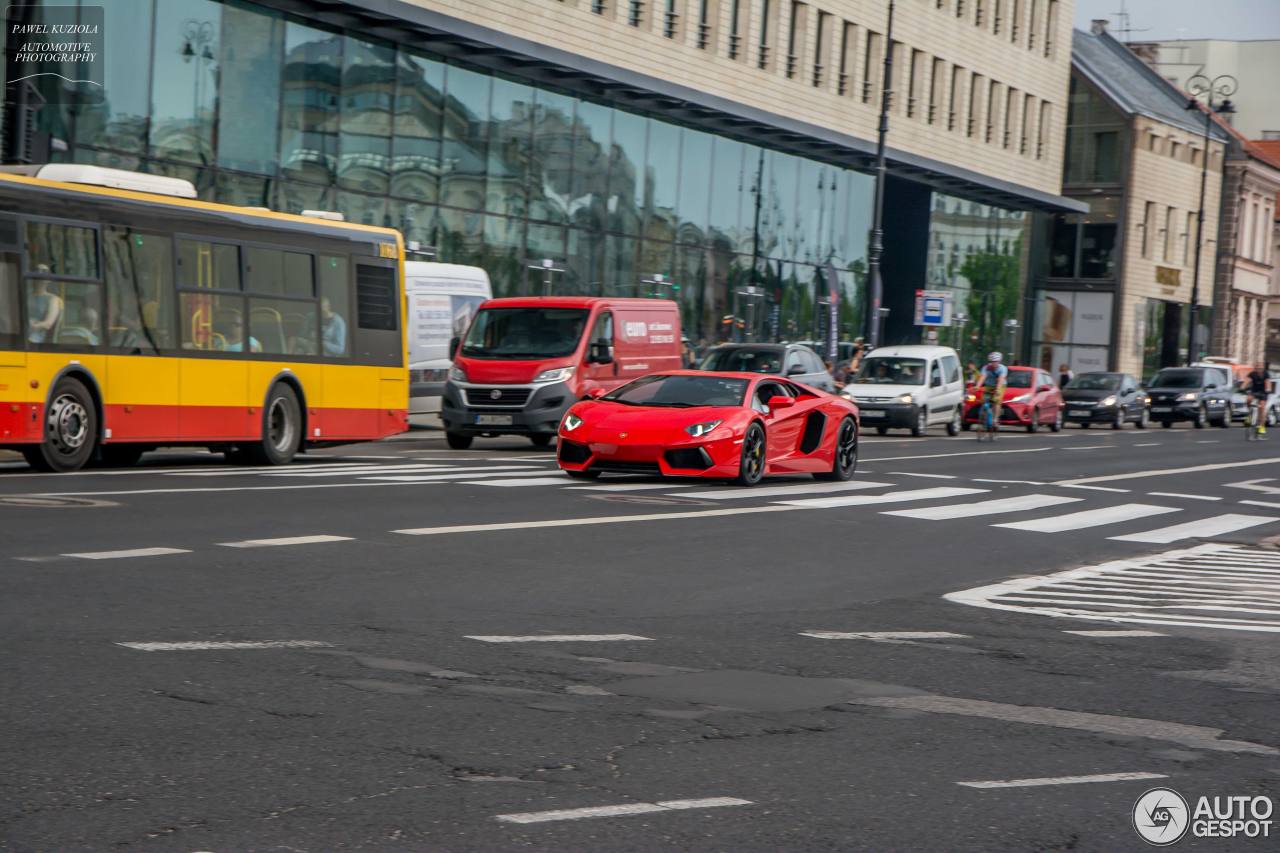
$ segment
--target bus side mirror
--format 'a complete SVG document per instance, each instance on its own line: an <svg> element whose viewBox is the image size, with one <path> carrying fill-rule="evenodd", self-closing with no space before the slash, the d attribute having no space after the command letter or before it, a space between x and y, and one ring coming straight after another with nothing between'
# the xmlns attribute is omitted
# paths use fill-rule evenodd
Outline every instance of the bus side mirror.
<svg viewBox="0 0 1280 853"><path fill-rule="evenodd" d="M455 336L450 339L449 346L449 355L450 359L455 357L460 344L460 337Z"/></svg>

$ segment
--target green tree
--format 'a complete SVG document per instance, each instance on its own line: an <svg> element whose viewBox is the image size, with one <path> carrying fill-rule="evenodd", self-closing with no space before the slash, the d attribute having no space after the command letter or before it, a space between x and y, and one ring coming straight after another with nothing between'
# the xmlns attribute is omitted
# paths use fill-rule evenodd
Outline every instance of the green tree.
<svg viewBox="0 0 1280 853"><path fill-rule="evenodd" d="M1003 324L1005 320L1017 317L1021 291L1019 261L1020 255L1020 239L1011 253L1007 254L988 249L967 256L958 273L970 282L972 287L968 301L969 325L969 342L975 349L977 355L972 351L966 354L970 357L980 357L990 350L1003 350L1009 345Z"/></svg>

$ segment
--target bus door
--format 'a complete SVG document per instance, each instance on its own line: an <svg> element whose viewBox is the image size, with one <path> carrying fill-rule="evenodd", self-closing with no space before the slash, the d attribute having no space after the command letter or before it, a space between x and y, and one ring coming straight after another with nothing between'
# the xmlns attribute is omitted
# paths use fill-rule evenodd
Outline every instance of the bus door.
<svg viewBox="0 0 1280 853"><path fill-rule="evenodd" d="M372 366L377 370L378 381L376 389L369 387L361 393L365 402L360 405L377 413L376 431L400 432L403 428L403 415L397 414L408 410L408 371L406 363L405 340L402 329L402 304L401 271L397 259L354 256L356 301L355 322L352 328L353 353L357 363Z"/></svg>

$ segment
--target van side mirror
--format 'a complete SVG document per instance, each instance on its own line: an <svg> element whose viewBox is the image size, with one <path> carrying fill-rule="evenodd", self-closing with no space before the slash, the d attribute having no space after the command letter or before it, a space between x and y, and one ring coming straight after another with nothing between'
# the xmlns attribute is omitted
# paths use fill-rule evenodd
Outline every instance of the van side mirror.
<svg viewBox="0 0 1280 853"><path fill-rule="evenodd" d="M611 347L606 341L598 341L590 345L588 355L588 362L596 364L611 364L614 360Z"/></svg>
<svg viewBox="0 0 1280 853"><path fill-rule="evenodd" d="M460 344L460 337L455 336L450 339L449 346L449 355L450 359L455 357Z"/></svg>
<svg viewBox="0 0 1280 853"><path fill-rule="evenodd" d="M943 380L940 375L934 374L931 380L930 387L941 387L943 384Z"/></svg>

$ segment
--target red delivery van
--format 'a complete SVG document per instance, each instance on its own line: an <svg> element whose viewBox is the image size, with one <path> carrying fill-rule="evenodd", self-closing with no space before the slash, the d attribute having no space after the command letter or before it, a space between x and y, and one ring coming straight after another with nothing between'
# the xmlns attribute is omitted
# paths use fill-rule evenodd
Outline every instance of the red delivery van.
<svg viewBox="0 0 1280 853"><path fill-rule="evenodd" d="M607 390L649 373L682 368L679 307L671 300L585 297L524 297L487 300L479 308L458 346L443 396L441 414L450 448L467 449L476 435L527 434L537 446L549 445L567 408L596 389Z"/></svg>

